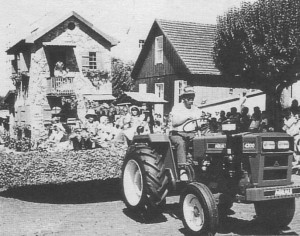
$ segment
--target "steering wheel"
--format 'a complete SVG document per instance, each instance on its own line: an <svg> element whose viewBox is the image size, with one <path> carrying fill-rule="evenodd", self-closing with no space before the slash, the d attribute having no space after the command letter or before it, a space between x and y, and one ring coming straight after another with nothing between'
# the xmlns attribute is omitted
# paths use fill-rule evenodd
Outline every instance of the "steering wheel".
<svg viewBox="0 0 300 236"><path fill-rule="evenodd" d="M209 128L209 126L207 122L202 124L201 126L198 125L198 121L202 121L206 119L201 118L197 118L197 119L190 120L185 123L183 127L183 132L189 133L196 132L199 130L202 132L203 131ZM194 122L195 124L195 129L193 130L186 130L187 125L191 123Z"/></svg>

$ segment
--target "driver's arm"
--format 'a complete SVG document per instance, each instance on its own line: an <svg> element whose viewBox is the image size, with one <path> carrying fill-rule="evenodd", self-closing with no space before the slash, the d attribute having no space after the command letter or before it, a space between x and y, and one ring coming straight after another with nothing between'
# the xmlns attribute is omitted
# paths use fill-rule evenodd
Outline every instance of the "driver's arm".
<svg viewBox="0 0 300 236"><path fill-rule="evenodd" d="M188 114L180 109L176 108L173 108L171 114L171 119L173 127L177 127L181 125L190 120L191 120L198 118L190 115L192 114L188 113Z"/></svg>
<svg viewBox="0 0 300 236"><path fill-rule="evenodd" d="M185 114L175 114L177 115L172 115L172 125L175 127L177 127L185 123L186 121L191 120L192 120L192 117L190 117Z"/></svg>

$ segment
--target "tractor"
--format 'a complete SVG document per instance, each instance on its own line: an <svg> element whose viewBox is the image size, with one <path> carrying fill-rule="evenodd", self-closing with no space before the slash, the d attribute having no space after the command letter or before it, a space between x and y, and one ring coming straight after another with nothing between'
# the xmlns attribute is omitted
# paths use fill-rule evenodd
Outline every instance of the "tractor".
<svg viewBox="0 0 300 236"><path fill-rule="evenodd" d="M233 121L228 120L222 124L222 132L216 133L203 132L203 122L199 119L188 121L195 123L195 130L183 130L187 132L196 132L195 136L190 142L187 149L187 154L190 160L185 168L188 175L188 181L181 181L179 177L179 169L177 163L176 150L172 145L168 135L160 134L136 135L128 148L122 167L122 191L124 201L128 209L137 212L150 212L154 209L163 207L166 201L166 196L172 193L180 194L180 208L183 224L189 233L197 235L214 235L217 231L219 219L227 214L234 203L253 203L256 210L257 220L272 227L285 227L292 221L295 210L295 198L300 196L300 186L295 186L291 180L294 141L292 137L284 133L277 132L255 133L246 132L242 133L238 132L237 124Z"/></svg>

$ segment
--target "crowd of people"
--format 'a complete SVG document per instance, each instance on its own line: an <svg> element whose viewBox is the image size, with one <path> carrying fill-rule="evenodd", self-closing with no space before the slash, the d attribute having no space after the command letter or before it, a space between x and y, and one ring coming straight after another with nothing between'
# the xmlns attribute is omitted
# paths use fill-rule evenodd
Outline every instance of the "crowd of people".
<svg viewBox="0 0 300 236"><path fill-rule="evenodd" d="M53 146L61 146L62 141L66 147L68 142L71 148L76 150L107 146L107 142L113 141L116 142L121 142L128 144L136 133L144 134L151 133L163 133L168 135L172 129L172 113L163 115L157 114L151 119L148 110L144 110L139 107L126 105L122 106L116 106L105 103L88 110L84 121L77 120L76 123L71 126L61 120L59 116L54 117L52 121L52 125L49 129L48 139L41 145L42 147ZM239 113L237 107L232 107L229 111L221 110L213 115L208 112L201 111L196 118L202 119L204 126L203 133L207 132L212 133L221 132L221 125L226 119L235 120L239 128L239 132L269 132L274 130L270 117L266 111L261 111L259 107L255 107L251 113L248 107L244 106ZM283 119L283 131L285 131L293 136L299 135L299 129L300 125L297 101L294 101L290 109L285 112Z"/></svg>
<svg viewBox="0 0 300 236"><path fill-rule="evenodd" d="M145 134L150 133L150 123L152 123L152 132L159 133L165 133L166 127L162 126L164 120L167 125L166 117L162 118L159 114L154 114L154 117L151 119L149 111L140 108L134 105L116 106L104 103L99 106L88 110L85 117L85 120L82 121L78 119L71 125L66 122L62 122L61 116L55 116L52 120L52 124L49 128L49 132L47 140L39 145L39 148L47 149L72 149L77 150L88 149L107 146L108 142L113 142L124 143L126 146L133 138L134 134L138 133L141 134Z"/></svg>

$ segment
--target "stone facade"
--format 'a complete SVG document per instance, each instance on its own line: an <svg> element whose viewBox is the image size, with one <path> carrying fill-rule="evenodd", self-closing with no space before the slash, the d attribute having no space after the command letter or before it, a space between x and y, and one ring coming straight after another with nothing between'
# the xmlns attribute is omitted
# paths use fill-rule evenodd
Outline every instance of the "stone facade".
<svg viewBox="0 0 300 236"><path fill-rule="evenodd" d="M45 121L51 119L51 104L50 100L57 100L62 94L49 97L49 86L51 86L53 74L53 69L56 62L55 59L59 59L59 56L63 55L65 66L69 70L66 76L73 78L71 83L73 94L78 101L77 110L78 118L83 120L86 112L84 94L100 94L99 89L92 85L91 81L87 77L83 70L82 60L82 56L90 52L97 52L97 70L105 71L109 77L111 69L111 55L110 50L111 46L101 37L86 24L74 16L72 16L61 23L36 40L29 50L21 50L15 55L20 58L24 58L25 63L28 67L21 68L22 72L26 71L26 76L29 76L29 83L27 88L23 89L22 85L18 92L15 104L15 126L26 126L30 125L32 138L38 137L45 128ZM70 23L75 25L74 29L69 28Z"/></svg>

